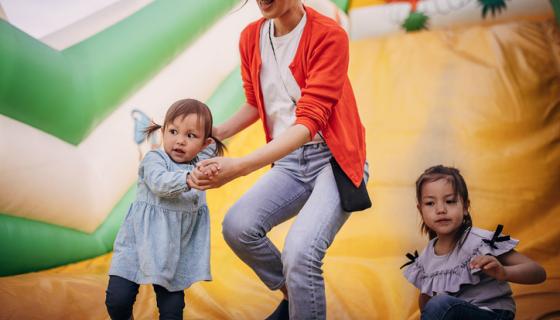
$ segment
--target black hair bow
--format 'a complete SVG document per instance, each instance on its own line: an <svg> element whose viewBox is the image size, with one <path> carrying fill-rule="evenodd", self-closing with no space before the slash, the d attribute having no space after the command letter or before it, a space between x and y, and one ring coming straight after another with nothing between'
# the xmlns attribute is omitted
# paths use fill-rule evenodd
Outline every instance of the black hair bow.
<svg viewBox="0 0 560 320"><path fill-rule="evenodd" d="M495 249L498 249L496 245L494 244L497 242L501 242L510 240L510 236L509 235L505 236L500 236L501 233L503 229L503 225L499 224L496 229L492 237L493 238L489 240L487 239L483 239L483 242L487 243L489 246Z"/></svg>
<svg viewBox="0 0 560 320"><path fill-rule="evenodd" d="M419 256L417 250L415 250L414 253L414 255L410 253L408 253L407 252L406 257L410 260L399 268L401 269L404 268L404 267L409 265L415 262L415 261L418 257Z"/></svg>

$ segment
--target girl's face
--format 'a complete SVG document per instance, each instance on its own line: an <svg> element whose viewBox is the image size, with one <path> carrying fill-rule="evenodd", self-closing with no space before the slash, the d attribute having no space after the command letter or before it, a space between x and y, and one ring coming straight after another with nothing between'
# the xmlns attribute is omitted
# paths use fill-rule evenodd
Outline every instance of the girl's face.
<svg viewBox="0 0 560 320"><path fill-rule="evenodd" d="M455 191L451 183L448 179L441 179L424 183L421 190L421 203L418 204L418 208L422 216L424 223L440 237L454 236L457 231L462 224L464 216L468 214L466 209L460 197L455 195Z"/></svg>
<svg viewBox="0 0 560 320"><path fill-rule="evenodd" d="M175 118L172 122L167 124L163 129L163 141L164 151L170 156L172 160L178 163L183 163L191 161L198 153L212 142L212 139L204 137L204 125L203 121L199 121L198 114L190 114L186 116Z"/></svg>
<svg viewBox="0 0 560 320"><path fill-rule="evenodd" d="M280 18L288 14L292 11L297 10L302 0L256 0L260 10L264 18L269 19Z"/></svg>

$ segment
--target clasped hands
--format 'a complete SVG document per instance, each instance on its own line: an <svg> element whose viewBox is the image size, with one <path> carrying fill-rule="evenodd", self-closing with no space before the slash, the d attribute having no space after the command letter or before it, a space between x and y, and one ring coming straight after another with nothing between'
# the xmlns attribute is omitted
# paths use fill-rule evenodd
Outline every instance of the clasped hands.
<svg viewBox="0 0 560 320"><path fill-rule="evenodd" d="M204 160L198 163L196 167L189 175L187 181L189 187L201 190L205 190L219 187L241 175L240 172L239 163L238 159L222 157L216 157L214 158Z"/></svg>

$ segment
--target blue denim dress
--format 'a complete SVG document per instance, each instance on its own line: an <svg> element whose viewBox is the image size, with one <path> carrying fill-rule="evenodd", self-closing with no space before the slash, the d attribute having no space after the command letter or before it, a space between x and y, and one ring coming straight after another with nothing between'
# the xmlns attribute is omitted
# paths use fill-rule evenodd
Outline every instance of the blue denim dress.
<svg viewBox="0 0 560 320"><path fill-rule="evenodd" d="M127 279L138 284L157 284L172 292L184 290L196 281L211 280L210 267L210 257L209 214L204 192L189 188L186 182L186 176L194 167L199 158L208 158L211 154L212 149L208 148L201 152L192 162L184 164L175 163L162 149L148 152L140 165L136 199L131 205L114 243L114 251L109 274Z"/></svg>

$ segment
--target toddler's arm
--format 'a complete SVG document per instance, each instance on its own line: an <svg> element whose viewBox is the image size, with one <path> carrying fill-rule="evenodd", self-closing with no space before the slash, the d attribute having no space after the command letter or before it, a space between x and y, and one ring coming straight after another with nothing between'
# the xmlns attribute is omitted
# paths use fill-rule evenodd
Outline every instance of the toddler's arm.
<svg viewBox="0 0 560 320"><path fill-rule="evenodd" d="M546 277L546 273L543 267L531 259L520 253L514 250L512 250L496 258L489 255L475 257L471 262L471 268L479 268L485 273L497 279L498 280L524 284L536 284L545 281Z"/></svg>
<svg viewBox="0 0 560 320"><path fill-rule="evenodd" d="M179 196L183 192L190 190L187 180L189 171L184 170L178 171L168 171L165 160L162 155L156 152L149 152L145 157L141 164L141 167L139 171L140 177L144 179L144 181L150 190L158 196L170 198Z"/></svg>

